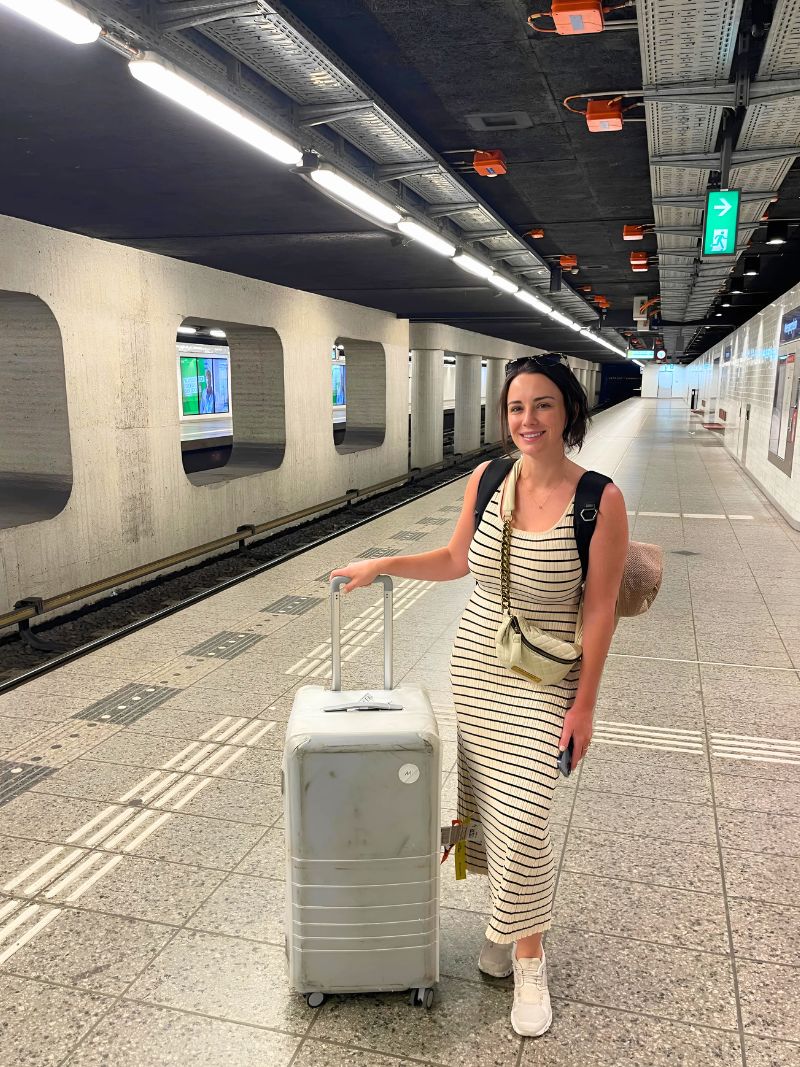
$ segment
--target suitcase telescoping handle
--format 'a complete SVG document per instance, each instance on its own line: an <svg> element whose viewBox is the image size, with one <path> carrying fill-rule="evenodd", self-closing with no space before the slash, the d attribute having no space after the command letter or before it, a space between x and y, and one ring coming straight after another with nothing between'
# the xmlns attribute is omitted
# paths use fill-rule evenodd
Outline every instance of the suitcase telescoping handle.
<svg viewBox="0 0 800 1067"><path fill-rule="evenodd" d="M337 576L330 582L331 606L332 667L332 691L341 691L340 603L341 588L351 580L345 576ZM376 581L382 584L384 588L383 600L384 610L384 689L389 690L393 688L392 665L393 641L393 580L387 575L378 575Z"/></svg>

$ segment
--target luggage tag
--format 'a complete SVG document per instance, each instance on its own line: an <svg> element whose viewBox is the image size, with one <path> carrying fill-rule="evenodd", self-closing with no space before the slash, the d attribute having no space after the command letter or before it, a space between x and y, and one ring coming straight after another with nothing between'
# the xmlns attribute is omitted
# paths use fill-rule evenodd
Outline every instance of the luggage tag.
<svg viewBox="0 0 800 1067"><path fill-rule="evenodd" d="M468 842L479 844L483 843L483 831L479 822L473 823L471 817L464 820L453 819L451 826L442 826L441 831L441 841L444 851L441 862L445 862L449 856L450 852L454 849L455 876L458 881L467 878L467 870L466 847Z"/></svg>

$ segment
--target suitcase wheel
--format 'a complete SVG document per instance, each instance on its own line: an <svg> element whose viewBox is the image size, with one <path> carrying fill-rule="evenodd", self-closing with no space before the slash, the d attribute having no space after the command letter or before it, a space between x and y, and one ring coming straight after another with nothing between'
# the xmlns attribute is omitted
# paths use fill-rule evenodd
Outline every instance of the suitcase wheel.
<svg viewBox="0 0 800 1067"><path fill-rule="evenodd" d="M430 987L424 987L411 990L409 1001L410 1005L419 1007L422 1006L429 1010L433 1005L435 997L435 990Z"/></svg>
<svg viewBox="0 0 800 1067"><path fill-rule="evenodd" d="M324 1003L326 998L324 993L320 992L311 992L306 995L306 1002L308 1007L315 1009L321 1007Z"/></svg>

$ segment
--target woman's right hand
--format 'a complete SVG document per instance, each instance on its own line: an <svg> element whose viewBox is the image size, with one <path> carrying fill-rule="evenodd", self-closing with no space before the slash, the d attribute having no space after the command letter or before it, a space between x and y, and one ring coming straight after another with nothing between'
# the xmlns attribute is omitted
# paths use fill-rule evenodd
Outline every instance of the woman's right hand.
<svg viewBox="0 0 800 1067"><path fill-rule="evenodd" d="M365 561L355 561L342 568L333 570L330 575L330 580L338 576L345 576L351 580L341 588L347 593L355 589L371 585L380 573L380 568L374 559Z"/></svg>

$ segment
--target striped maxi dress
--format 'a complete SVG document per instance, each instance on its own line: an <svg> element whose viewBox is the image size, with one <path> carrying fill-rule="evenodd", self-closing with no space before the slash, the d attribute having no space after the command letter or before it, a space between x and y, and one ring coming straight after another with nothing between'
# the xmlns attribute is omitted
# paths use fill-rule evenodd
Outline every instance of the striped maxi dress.
<svg viewBox="0 0 800 1067"><path fill-rule="evenodd" d="M564 716L575 698L580 668L575 666L560 684L538 687L496 662L495 635L501 619L500 572L502 521L498 512L502 486L490 500L470 545L468 563L476 584L461 618L451 657L451 679L458 726L458 816L479 816L486 846L467 846L467 869L489 876L493 912L485 936L495 943L508 943L550 928L555 874L549 824L552 799L559 775L556 764ZM559 520L548 532L512 532L510 560L510 591L512 611L564 640L573 640L582 590L582 573L573 527L574 496Z"/></svg>

